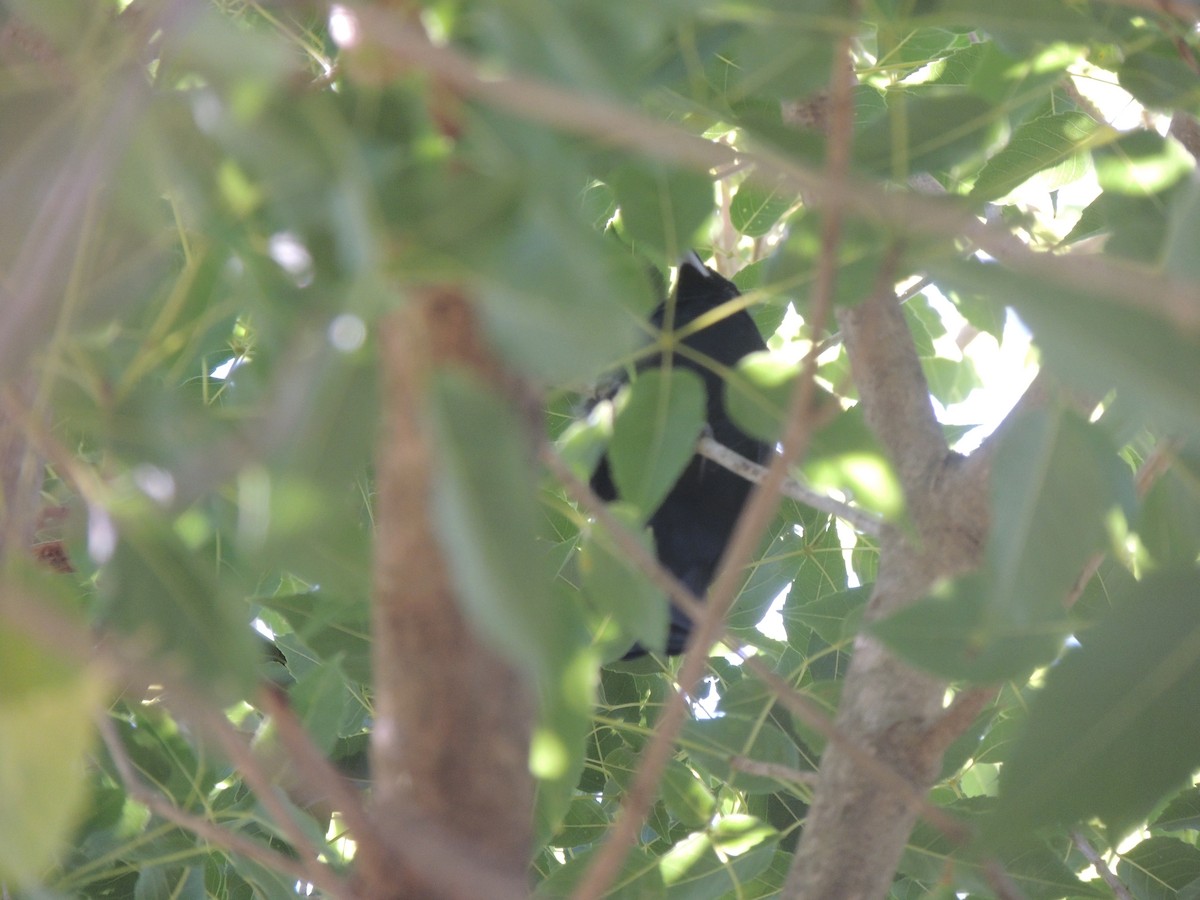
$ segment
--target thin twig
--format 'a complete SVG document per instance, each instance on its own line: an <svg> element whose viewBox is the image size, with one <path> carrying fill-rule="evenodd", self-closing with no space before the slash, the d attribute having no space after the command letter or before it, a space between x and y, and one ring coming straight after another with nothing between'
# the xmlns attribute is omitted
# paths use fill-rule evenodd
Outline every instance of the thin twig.
<svg viewBox="0 0 1200 900"><path fill-rule="evenodd" d="M1094 867L1100 876L1113 892L1114 898L1118 900L1132 900L1132 896L1127 886L1117 877L1101 854L1094 848L1081 831L1074 829L1071 833L1072 842Z"/></svg>
<svg viewBox="0 0 1200 900"><path fill-rule="evenodd" d="M137 776L123 744L107 714L97 715L98 730L130 797L148 808L151 812L223 849L246 857L269 869L301 882L313 884L331 897L352 900L356 896L345 881L326 866L312 860L291 858L245 836L221 827L206 819L181 810L164 797L143 784Z"/></svg>
<svg viewBox="0 0 1200 900"><path fill-rule="evenodd" d="M883 523L880 518L863 510L813 490L794 478L787 477L780 487L780 493L816 510L833 515L847 522L861 533L875 537L882 533ZM698 453L751 482L760 484L766 476L767 468L748 459L710 437L705 436L700 439L697 446Z"/></svg>
<svg viewBox="0 0 1200 900"><path fill-rule="evenodd" d="M887 762L880 759L842 731L825 711L810 698L803 695L755 656L744 660L745 667L771 689L777 700L802 723L814 730L851 759L866 777L874 781L878 786L894 793L908 806L918 811L921 817L957 844L965 844L973 832L969 825L931 802Z"/></svg>
<svg viewBox="0 0 1200 900"><path fill-rule="evenodd" d="M184 711L185 718L190 718L202 727L201 733L217 742L226 756L235 766L241 778L253 792L302 860L308 865L319 865L318 860L324 851L312 842L308 834L296 819L291 806L283 801L280 791L263 769L261 762L251 749L245 736L238 732L222 712L209 704L189 702ZM171 698L168 692L168 703Z"/></svg>
<svg viewBox="0 0 1200 900"><path fill-rule="evenodd" d="M786 765L757 760L736 754L729 761L730 767L735 771L774 779L780 781L811 785L816 783L818 773L811 771L804 771Z"/></svg>

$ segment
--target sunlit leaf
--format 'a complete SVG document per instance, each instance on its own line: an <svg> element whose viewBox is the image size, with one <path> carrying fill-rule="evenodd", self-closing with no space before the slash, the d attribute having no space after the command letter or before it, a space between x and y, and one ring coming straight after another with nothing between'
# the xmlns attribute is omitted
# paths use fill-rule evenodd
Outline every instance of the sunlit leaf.
<svg viewBox="0 0 1200 900"><path fill-rule="evenodd" d="M987 200L999 198L1019 186L1038 172L1064 162L1085 151L1095 142L1098 125L1092 118L1080 112L1067 112L1042 117L1023 124L1001 151L990 158L978 176L971 196Z"/></svg>

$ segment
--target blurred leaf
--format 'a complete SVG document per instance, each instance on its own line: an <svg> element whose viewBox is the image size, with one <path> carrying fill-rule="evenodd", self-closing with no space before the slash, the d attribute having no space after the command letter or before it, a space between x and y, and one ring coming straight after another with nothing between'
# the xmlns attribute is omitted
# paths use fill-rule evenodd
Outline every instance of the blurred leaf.
<svg viewBox="0 0 1200 900"><path fill-rule="evenodd" d="M725 407L734 423L748 434L766 441L774 441L778 439L795 382L800 370L798 366L766 351L760 351L741 357L736 366L737 378L729 378L725 384Z"/></svg>
<svg viewBox="0 0 1200 900"><path fill-rule="evenodd" d="M1192 896L1200 877L1200 851L1192 844L1168 837L1151 837L1141 842L1120 856L1115 875L1138 898L1152 898L1164 900Z"/></svg>
<svg viewBox="0 0 1200 900"><path fill-rule="evenodd" d="M1164 274L1200 282L1200 264L1195 253L1190 251L1200 243L1200 180L1193 176L1176 197L1169 214L1162 261Z"/></svg>
<svg viewBox="0 0 1200 900"><path fill-rule="evenodd" d="M1101 40L1103 33L1096 21L1086 16L1082 10L1068 4L1045 3L1040 0L1012 0L1000 6L985 0L945 0L936 5L936 16L939 21L982 31L992 36L1006 52L1018 56L1034 53L1038 48L1059 41L1063 42Z"/></svg>
<svg viewBox="0 0 1200 900"><path fill-rule="evenodd" d="M501 232L502 238L481 263L483 277L477 288L487 332L512 366L541 380L560 383L590 377L635 346L637 315L653 306L645 273L629 254L592 234L581 232L577 219L543 202L530 200L522 217Z"/></svg>
<svg viewBox="0 0 1200 900"><path fill-rule="evenodd" d="M739 893L743 884L755 878L767 868L774 857L774 845L759 847L743 854L724 859L714 853L712 837L698 832L679 842L661 858L662 876L668 890L661 896L673 900L699 900Z"/></svg>
<svg viewBox="0 0 1200 900"><path fill-rule="evenodd" d="M552 590L550 574L533 540L537 529L536 489L526 438L512 411L473 377L456 370L444 370L431 379L430 408L440 453L434 489L435 524L465 612L494 646L519 667L539 675L555 669L554 663L572 645Z"/></svg>
<svg viewBox="0 0 1200 900"><path fill-rule="evenodd" d="M1150 49L1130 54L1117 70L1119 84L1145 106L1164 108L1180 107L1195 110L1200 104L1200 78L1174 46L1163 40Z"/></svg>
<svg viewBox="0 0 1200 900"><path fill-rule="evenodd" d="M1115 507L1131 515L1135 505L1132 473L1101 430L1073 413L1038 410L1025 414L1010 427L999 443L992 469L992 524L987 547L987 571L994 580L992 600L1013 625L1044 620L1045 607L1056 609L1075 582L1088 558L1104 541L1103 516Z"/></svg>
<svg viewBox="0 0 1200 900"><path fill-rule="evenodd" d="M580 547L579 565L582 591L600 610L614 616L624 634L648 647L661 647L665 643L669 618L667 602L661 591L618 550L598 523L586 535ZM623 504L613 504L609 509L635 533L640 532L635 511ZM652 553L652 539L648 533L642 533L642 543Z"/></svg>
<svg viewBox="0 0 1200 900"><path fill-rule="evenodd" d="M618 900L648 900L665 897L665 888L656 857L638 846L630 850L606 897ZM534 897L549 900L565 900L573 894L575 887L592 861L595 848L574 856L535 887Z"/></svg>
<svg viewBox="0 0 1200 900"><path fill-rule="evenodd" d="M872 174L906 177L913 172L924 171L936 172L949 165L983 152L995 129L995 117L988 103L968 95L928 95L897 87L888 93L888 114L866 126L856 138L854 149L856 163Z"/></svg>
<svg viewBox="0 0 1200 900"><path fill-rule="evenodd" d="M705 389L700 377L689 369L675 367L670 370L655 368L642 372L630 387L626 400L617 413L608 453L613 476L622 499L632 504L647 517L660 505L694 454L695 442L703 426L705 411Z"/></svg>
<svg viewBox="0 0 1200 900"><path fill-rule="evenodd" d="M150 651L158 655L200 687L213 692L224 699L247 690L254 680L257 656L246 607L216 581L213 562L186 545L168 520L145 499L130 497L130 506L118 512L117 521L107 526L115 528L116 547L112 559L101 569L98 585L104 601L104 620Z"/></svg>
<svg viewBox="0 0 1200 900"><path fill-rule="evenodd" d="M992 522L982 570L936 590L934 596L873 625L871 629L914 663L946 676L986 682L1022 675L1038 664L1050 661L1071 629L1063 604L1089 557L1104 544L1104 516L1115 507L1130 511L1134 506L1132 475L1100 429L1071 413L1037 410L1026 413L1007 431L996 452L992 468Z"/></svg>
<svg viewBox="0 0 1200 900"><path fill-rule="evenodd" d="M1200 553L1200 473L1183 461L1177 461L1173 467L1158 478L1144 498L1136 526L1139 537L1151 555L1162 566L1193 563Z"/></svg>
<svg viewBox="0 0 1200 900"><path fill-rule="evenodd" d="M1132 196L1153 196L1174 185L1194 170L1194 160L1176 141L1167 139L1151 131L1137 131L1122 135L1118 139L1095 150L1093 156L1097 179L1103 191Z"/></svg>
<svg viewBox="0 0 1200 900"><path fill-rule="evenodd" d="M1162 795L1183 783L1200 762L1200 720L1191 713L1200 687L1200 584L1193 569L1178 569L1148 577L1112 615L1081 636L1082 646L1069 652L1047 675L1045 686L1036 696L1025 732L1001 771L999 806L984 832L990 841L1009 841L1043 825L1071 823L1095 814L1107 823L1115 840L1145 815Z"/></svg>
<svg viewBox="0 0 1200 900"><path fill-rule="evenodd" d="M789 192L781 188L772 189L761 187L755 182L748 181L742 183L737 190L731 202L729 212L731 221L735 229L746 236L759 237L768 233L795 201L795 197Z"/></svg>
<svg viewBox="0 0 1200 900"><path fill-rule="evenodd" d="M713 185L709 177L691 172L647 165L626 165L615 171L609 180L621 211L621 227L638 251L662 264L673 265L693 245L696 232L713 213L714 203Z"/></svg>
<svg viewBox="0 0 1200 900"><path fill-rule="evenodd" d="M0 817L0 878L19 886L35 884L69 847L72 831L84 814L88 795L85 762L93 741L93 718L98 712L107 689L94 675L31 642L27 636L0 626L0 796L4 796L5 815Z"/></svg>

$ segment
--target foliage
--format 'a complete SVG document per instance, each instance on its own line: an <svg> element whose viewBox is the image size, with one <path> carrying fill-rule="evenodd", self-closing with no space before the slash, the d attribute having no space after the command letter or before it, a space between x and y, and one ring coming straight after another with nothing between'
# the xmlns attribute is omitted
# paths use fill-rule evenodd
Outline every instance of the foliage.
<svg viewBox="0 0 1200 900"><path fill-rule="evenodd" d="M227 708L230 720L262 746L272 739L253 687L263 677L279 683L321 749L350 772L361 765L372 713L369 662L372 456L376 411L374 323L430 282L467 285L491 340L513 373L545 388L546 438L583 475L608 439L621 474L651 506L684 463L696 423L695 385L676 375L669 410L648 378L618 398L615 425L586 409L587 386L646 351L646 317L681 252L692 246L737 278L779 364L725 373L745 414L770 431L811 332L822 217L783 175L820 170L827 146L821 129L786 124L779 110L827 86L838 36L852 34L856 73L853 174L864 195L838 247L837 303L853 304L875 285L888 247L898 247L909 322L934 401L951 411L983 384L983 364L1015 336L1007 307L1031 330L1039 364L1083 400L1084 414L1055 401L1012 424L996 452L986 565L875 630L909 659L963 685L1001 683L998 699L949 751L934 803L978 827L978 842L960 847L922 823L895 874L894 897L984 895L991 859L1031 898L1108 896L1079 843L1098 849L1134 897L1192 896L1199 881L1196 697L1200 695L1200 394L1196 164L1164 123L1200 114L1195 26L1147 3L947 0L834 3L435 0L420 6L422 28L480 64L476 94L373 48L342 56L334 39L349 14L295 4L5 0L0 11L0 375L35 375L47 503L69 511L40 537L64 540L75 573L50 575L10 561L9 583L69 621L114 631ZM610 827L671 686L672 661L614 663L632 639L661 632L666 601L552 477L529 466L523 425L457 372L431 389L445 476L436 487L442 537L475 627L535 676L544 696L534 768L542 779L534 873L539 897L566 896ZM106 706L84 662L22 648L16 633L0 628L0 877L15 897L295 897L297 879L168 821L131 793L111 752L87 738L98 706L141 782L182 810L284 852L292 842L233 763L149 696L121 693ZM732 657L718 654L613 897L770 897L782 888L825 742ZM789 500L764 534L729 621L729 633L802 694L832 711L879 558L874 540ZM800 472L814 485L903 523L887 461L864 425L844 352L835 343L819 358L827 415ZM307 836L337 868L348 860L338 821L316 806L298 812ZM703 138L782 164L702 171L688 150ZM521 114L497 72L556 87L570 104ZM985 220L1019 247L1014 263L944 223ZM1063 264L1104 240L1090 281ZM1139 466L1167 458L1171 470L1154 485L1134 483ZM939 196L905 191L918 174L933 176ZM1107 553L1073 605L1075 580ZM916 197L900 215L885 200ZM694 143L667 141L661 122Z"/></svg>

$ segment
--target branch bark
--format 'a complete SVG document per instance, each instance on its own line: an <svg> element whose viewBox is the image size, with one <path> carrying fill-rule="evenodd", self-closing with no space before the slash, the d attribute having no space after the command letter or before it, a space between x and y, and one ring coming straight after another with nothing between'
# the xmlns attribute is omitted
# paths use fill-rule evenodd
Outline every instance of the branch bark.
<svg viewBox="0 0 1200 900"><path fill-rule="evenodd" d="M471 848L477 859L498 873L524 882L531 852L533 780L527 764L533 707L531 691L521 676L475 635L456 602L445 554L433 531L430 490L437 462L425 422L424 385L435 366L471 366L494 384L505 384L503 373L478 336L469 303L454 290L429 289L413 297L407 305L380 323L384 421L377 454L377 550L374 570L373 641L376 717L371 745L376 819L382 828L423 818ZM371 897L436 897L468 896L430 884L419 871L399 864L388 885L375 884Z"/></svg>
<svg viewBox="0 0 1200 900"><path fill-rule="evenodd" d="M945 683L904 663L868 634L858 636L835 724L838 730L909 780L913 791L900 791L867 776L857 761L835 742L823 753L818 787L783 895L790 898L872 898L885 896L919 809L911 797L925 795L938 775L943 752L960 730L942 727ZM881 284L875 295L856 307L840 310L839 319L867 421L893 461L905 493L912 530L889 526L881 536L879 574L864 618L869 624L922 598L936 579L966 571L978 565L987 525L986 469L964 467L962 458L948 450L934 414L912 339L891 286Z"/></svg>

